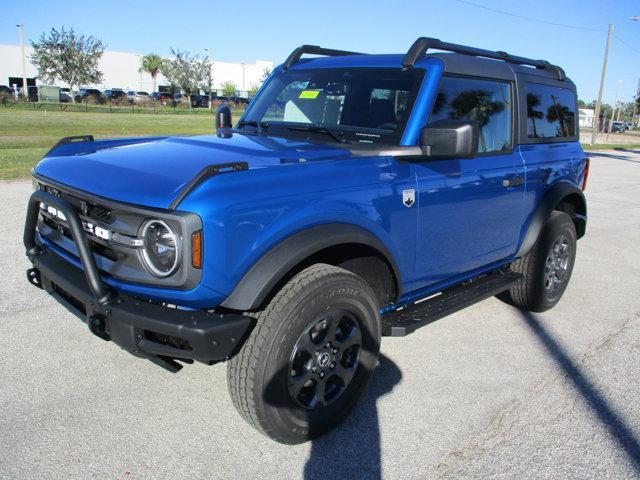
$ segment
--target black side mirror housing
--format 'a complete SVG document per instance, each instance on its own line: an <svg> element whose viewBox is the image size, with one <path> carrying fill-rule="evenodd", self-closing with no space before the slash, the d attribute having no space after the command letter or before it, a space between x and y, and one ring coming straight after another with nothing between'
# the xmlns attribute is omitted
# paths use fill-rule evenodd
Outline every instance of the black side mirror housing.
<svg viewBox="0 0 640 480"><path fill-rule="evenodd" d="M216 112L216 130L231 128L232 126L232 115L230 107L226 104L221 104L218 108Z"/></svg>
<svg viewBox="0 0 640 480"><path fill-rule="evenodd" d="M438 159L453 158L466 159L475 157L478 153L479 139L479 124L477 120L440 120L422 128L420 135L420 147L426 158L433 159Z"/></svg>

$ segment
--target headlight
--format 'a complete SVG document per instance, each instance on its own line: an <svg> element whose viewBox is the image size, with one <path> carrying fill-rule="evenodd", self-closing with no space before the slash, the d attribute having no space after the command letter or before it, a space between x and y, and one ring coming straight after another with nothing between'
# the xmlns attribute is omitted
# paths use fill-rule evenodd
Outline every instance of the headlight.
<svg viewBox="0 0 640 480"><path fill-rule="evenodd" d="M147 267L153 274L160 277L164 277L173 273L176 269L179 263L180 251L180 239L171 229L166 223L160 220L149 220L143 224L142 235L143 242L142 256Z"/></svg>

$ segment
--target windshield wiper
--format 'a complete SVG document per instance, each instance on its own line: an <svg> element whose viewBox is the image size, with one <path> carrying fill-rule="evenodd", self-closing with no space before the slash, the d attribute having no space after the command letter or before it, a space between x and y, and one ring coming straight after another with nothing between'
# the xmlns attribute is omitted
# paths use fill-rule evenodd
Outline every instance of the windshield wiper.
<svg viewBox="0 0 640 480"><path fill-rule="evenodd" d="M243 120L238 123L237 128L241 128L247 126L251 126L256 127L258 132L261 133L264 131L268 130L269 126L269 122L255 121Z"/></svg>
<svg viewBox="0 0 640 480"><path fill-rule="evenodd" d="M287 126L287 129L295 131L304 131L318 133L323 133L333 138L336 142L341 143L350 143L344 136L344 132L340 131L335 131L323 126L315 125L305 125L303 126Z"/></svg>

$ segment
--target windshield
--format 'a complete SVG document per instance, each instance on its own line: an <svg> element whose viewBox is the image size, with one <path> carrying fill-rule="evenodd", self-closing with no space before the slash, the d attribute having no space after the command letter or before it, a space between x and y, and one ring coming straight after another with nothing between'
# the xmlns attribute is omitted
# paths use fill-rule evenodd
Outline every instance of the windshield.
<svg viewBox="0 0 640 480"><path fill-rule="evenodd" d="M400 140L423 76L423 71L415 69L406 71L396 68L337 68L333 69L286 70L274 76L254 100L239 124L240 128L269 128L269 134L281 134L285 132L292 134L317 135L320 141L341 141L351 143L372 143L395 146Z"/></svg>

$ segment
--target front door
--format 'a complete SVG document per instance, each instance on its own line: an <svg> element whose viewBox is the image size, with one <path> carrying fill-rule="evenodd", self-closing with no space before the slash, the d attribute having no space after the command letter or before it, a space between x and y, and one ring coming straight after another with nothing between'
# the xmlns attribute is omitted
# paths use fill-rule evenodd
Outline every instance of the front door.
<svg viewBox="0 0 640 480"><path fill-rule="evenodd" d="M515 253L522 221L525 183L524 165L517 151L513 151L513 88L511 83L495 80L444 76L429 122L444 119L476 119L480 125L479 153L476 158L427 161L415 164L418 187L417 205L419 212L415 278L418 289L450 280L504 259Z"/></svg>

